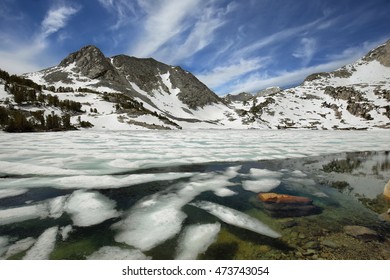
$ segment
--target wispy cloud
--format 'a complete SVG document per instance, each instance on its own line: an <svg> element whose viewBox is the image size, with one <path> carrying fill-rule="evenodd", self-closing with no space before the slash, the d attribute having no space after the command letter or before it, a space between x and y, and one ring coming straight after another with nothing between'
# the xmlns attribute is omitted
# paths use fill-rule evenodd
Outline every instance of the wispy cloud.
<svg viewBox="0 0 390 280"><path fill-rule="evenodd" d="M233 1L225 8L217 8L213 6L209 6L198 10L193 16L185 33L186 34L177 34L176 39L162 48L162 49L156 52L157 56L168 63L174 64L182 62L185 59L189 58L209 45L215 42L215 37L217 29L228 22L227 15L234 10L235 5Z"/></svg>
<svg viewBox="0 0 390 280"><path fill-rule="evenodd" d="M164 0L158 1L142 0L138 0L138 4L142 7L146 14L143 24L143 35L137 42L135 46L131 48L131 53L137 56L144 57L152 56L165 44L175 36L186 30L188 27L188 23L187 19L192 17L197 8L201 4L201 0Z"/></svg>
<svg viewBox="0 0 390 280"><path fill-rule="evenodd" d="M301 25L285 29L268 36L263 37L248 45L242 48L235 51L235 56L240 57L251 55L252 53L268 46L276 44L288 39L289 38L295 37L323 23L324 19L325 18L321 18L314 21Z"/></svg>
<svg viewBox="0 0 390 280"><path fill-rule="evenodd" d="M56 32L62 28L65 27L70 17L79 11L79 8L77 8L70 6L58 6L60 7L56 7L49 10L41 24L41 37L45 38Z"/></svg>
<svg viewBox="0 0 390 280"><path fill-rule="evenodd" d="M301 41L300 47L292 54L293 56L302 60L302 64L305 66L309 64L312 58L315 53L317 44L315 39L311 38L302 38Z"/></svg>
<svg viewBox="0 0 390 280"><path fill-rule="evenodd" d="M258 71L230 85L223 87L222 82L219 86L223 89L223 93L238 93L243 91L248 92L257 92L258 90L273 86L277 86L284 87L302 83L303 81L308 75L319 72L325 72L332 71L357 60L373 48L384 42L384 40L371 42L365 42L359 46L352 48L348 48L336 55L330 56L328 62L313 66L299 68L292 71L280 71L271 76L266 73Z"/></svg>
<svg viewBox="0 0 390 280"><path fill-rule="evenodd" d="M225 66L219 66L213 69L212 71L199 74L197 76L202 82L206 84L210 87L215 88L220 87L228 81L235 80L241 76L260 69L264 67L266 59L254 58L255 59L247 60L243 59L234 64L230 64Z"/></svg>
<svg viewBox="0 0 390 280"><path fill-rule="evenodd" d="M40 29L27 39L9 35L4 35L6 44L0 47L1 66L12 73L21 74L27 72L39 70L45 66L45 62L49 59L46 55L44 60L42 59L42 55L48 46L48 37L62 29L66 26L71 16L77 13L80 8L63 5L61 6L56 6L49 9L40 25Z"/></svg>
<svg viewBox="0 0 390 280"><path fill-rule="evenodd" d="M115 16L116 21L114 25L110 26L110 29L116 30L126 25L133 18L137 15L135 5L137 4L133 1L123 0L98 0L98 1L104 8Z"/></svg>

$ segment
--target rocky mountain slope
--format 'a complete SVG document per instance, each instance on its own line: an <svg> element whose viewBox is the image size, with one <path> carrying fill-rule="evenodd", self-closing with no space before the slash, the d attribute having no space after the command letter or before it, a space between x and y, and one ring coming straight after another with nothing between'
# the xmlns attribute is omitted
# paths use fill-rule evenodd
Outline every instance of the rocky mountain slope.
<svg viewBox="0 0 390 280"><path fill-rule="evenodd" d="M5 76L0 80L0 106L3 110L4 120L0 120L0 126L6 127L9 121L20 119L49 130L45 119L56 116L59 120L65 118L61 128L93 127L91 129L125 130L130 129L160 129L227 128L244 129L251 128L270 129L296 128L319 129L357 129L390 128L390 40L387 43L378 47L356 62L329 73L318 73L308 76L300 86L285 90L275 87L263 90L256 94L243 93L220 98L190 73L181 68L167 65L150 58L143 59L121 55L108 58L95 46L86 46L62 60L57 66L24 75L32 83Z"/></svg>
<svg viewBox="0 0 390 280"><path fill-rule="evenodd" d="M83 96L69 92L62 94L58 92L59 97L76 99L85 105L87 112L90 108L97 108L97 113L92 116L81 116L81 118L91 122L97 127L109 129L156 128L203 128L218 127L241 128L241 123L235 110L226 106L223 100L214 93L194 76L181 68L167 65L150 58L143 59L122 55L106 58L102 52L94 46L86 46L61 61L59 65L38 72L26 74L25 77L37 83L58 89L66 88L76 92L79 88L83 89ZM139 108L130 107L117 100L119 94L129 102L143 105ZM114 105L105 104L104 101L114 103ZM228 121L228 116L235 116L235 122L232 117Z"/></svg>
<svg viewBox="0 0 390 280"><path fill-rule="evenodd" d="M244 123L260 123L269 128L297 128L320 129L357 129L380 128L390 128L390 41L371 51L365 56L354 63L328 73L316 73L308 76L300 86L293 88L268 94L261 94L243 102L231 102L230 105L235 107L241 116Z"/></svg>

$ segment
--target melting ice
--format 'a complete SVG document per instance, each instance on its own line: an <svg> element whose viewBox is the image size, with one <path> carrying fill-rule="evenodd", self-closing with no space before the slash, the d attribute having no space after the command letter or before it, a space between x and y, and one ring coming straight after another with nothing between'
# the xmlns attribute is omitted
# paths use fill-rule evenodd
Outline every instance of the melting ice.
<svg viewBox="0 0 390 280"><path fill-rule="evenodd" d="M214 203L206 201L201 201L190 204L194 206L202 209L217 217L222 221L235 226L253 231L260 234L268 236L273 238L277 238L281 236L280 234L258 220L241 212L231 208Z"/></svg>
<svg viewBox="0 0 390 280"><path fill-rule="evenodd" d="M223 202L239 200L241 193L270 191L280 186L291 190L304 188L310 193L323 197L310 177L298 170L287 173L258 168L245 169L240 165L218 169L215 163L238 162L293 158L341 152L387 150L390 131L245 131L148 131L98 132L84 130L80 132L14 134L0 133L0 203L0 250L0 257L7 258L26 250L25 259L47 259L56 247L56 240L65 243L72 237L78 237L81 230L88 232L91 226L101 227L112 234L113 244L99 245L96 252L86 258L111 259L115 258L138 259L149 258L148 251L171 239L177 249L173 258L197 258L218 236L219 229L226 223L272 237L277 238L280 234L258 220L234 209L234 205L222 206ZM205 210L224 223L206 224L189 224L191 211L203 212ZM34 228L31 236L21 235L12 229L38 223L40 230ZM197 168L196 163L207 167ZM115 242L123 243L120 249Z"/></svg>

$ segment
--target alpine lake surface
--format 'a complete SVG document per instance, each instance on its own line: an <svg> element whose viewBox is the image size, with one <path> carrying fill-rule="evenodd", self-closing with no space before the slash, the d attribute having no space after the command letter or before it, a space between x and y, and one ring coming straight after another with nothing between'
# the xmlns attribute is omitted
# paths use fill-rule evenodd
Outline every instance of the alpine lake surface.
<svg viewBox="0 0 390 280"><path fill-rule="evenodd" d="M390 177L389 130L358 131L327 131L199 130L173 131L84 131L14 134L0 133L0 259L271 259L390 259L390 222L386 221L386 212L390 207L383 195L383 189ZM262 195L275 194L300 197L297 203L280 204L260 199Z"/></svg>

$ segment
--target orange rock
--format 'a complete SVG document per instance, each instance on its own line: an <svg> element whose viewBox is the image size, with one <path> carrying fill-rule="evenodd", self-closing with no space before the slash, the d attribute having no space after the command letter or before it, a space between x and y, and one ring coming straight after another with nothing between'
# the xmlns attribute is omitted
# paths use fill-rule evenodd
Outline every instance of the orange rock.
<svg viewBox="0 0 390 280"><path fill-rule="evenodd" d="M384 195L386 199L390 200L390 179L386 185L385 184L383 195Z"/></svg>
<svg viewBox="0 0 390 280"><path fill-rule="evenodd" d="M288 204L299 204L304 205L313 203L312 202L312 200L306 197L288 195L286 194L266 193L259 193L257 197L261 200L260 201L269 203Z"/></svg>

